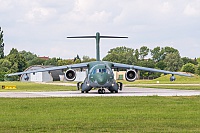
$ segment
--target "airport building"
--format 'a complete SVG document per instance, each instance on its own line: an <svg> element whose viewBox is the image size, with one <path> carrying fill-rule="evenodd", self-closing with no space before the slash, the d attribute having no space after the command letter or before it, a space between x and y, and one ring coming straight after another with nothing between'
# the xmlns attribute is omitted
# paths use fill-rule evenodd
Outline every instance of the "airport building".
<svg viewBox="0 0 200 133"><path fill-rule="evenodd" d="M61 81L66 81L64 74L65 73L61 70L56 70L52 71L38 72L34 73L26 74L21 75L20 80L20 81L25 82L44 82ZM75 81L83 81L85 79L86 75L86 71L81 72L77 71L76 73L76 77ZM42 69L50 67L53 67L51 66L35 65L33 66L28 67L25 71L29 71L38 69Z"/></svg>

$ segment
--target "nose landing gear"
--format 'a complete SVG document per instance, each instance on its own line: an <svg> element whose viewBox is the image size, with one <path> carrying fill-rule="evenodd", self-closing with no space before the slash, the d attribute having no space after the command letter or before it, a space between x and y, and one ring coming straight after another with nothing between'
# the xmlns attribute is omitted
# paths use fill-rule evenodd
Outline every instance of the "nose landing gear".
<svg viewBox="0 0 200 133"><path fill-rule="evenodd" d="M99 89L98 92L100 94L105 94L105 89Z"/></svg>

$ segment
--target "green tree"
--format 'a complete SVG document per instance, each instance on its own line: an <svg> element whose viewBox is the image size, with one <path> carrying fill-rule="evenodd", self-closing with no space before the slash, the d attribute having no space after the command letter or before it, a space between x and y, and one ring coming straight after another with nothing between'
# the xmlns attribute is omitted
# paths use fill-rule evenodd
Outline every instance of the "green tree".
<svg viewBox="0 0 200 133"><path fill-rule="evenodd" d="M158 62L165 59L166 55L170 53L174 53L179 52L178 50L171 47L167 47L161 48L162 47L157 47L152 50L149 51L151 51L152 59L156 62Z"/></svg>
<svg viewBox="0 0 200 133"><path fill-rule="evenodd" d="M47 59L44 63L44 65L50 65L57 66L58 64L58 60L60 60L60 58L53 57L55 58L52 58L48 60Z"/></svg>
<svg viewBox="0 0 200 133"><path fill-rule="evenodd" d="M135 57L138 62L139 59L139 50L137 48L135 51Z"/></svg>
<svg viewBox="0 0 200 133"><path fill-rule="evenodd" d="M27 67L31 66L33 64L32 61L36 58L38 58L37 55L30 52L26 52L25 50L18 52L25 58L27 65Z"/></svg>
<svg viewBox="0 0 200 133"><path fill-rule="evenodd" d="M128 48L124 46L125 47L118 47L114 48L107 52L109 53L103 58L103 61L108 61L120 63L129 64L131 65L137 62L136 57L134 55L134 49L130 48Z"/></svg>
<svg viewBox="0 0 200 133"><path fill-rule="evenodd" d="M29 66L38 65L44 65L44 64L46 60L36 57L37 58L35 58L29 62Z"/></svg>
<svg viewBox="0 0 200 133"><path fill-rule="evenodd" d="M96 61L96 59L95 58L91 58L88 56L83 56L82 61L83 62L87 62Z"/></svg>
<svg viewBox="0 0 200 133"><path fill-rule="evenodd" d="M24 71L24 70L27 66L26 65L26 61L24 57L19 53L17 49L12 48L12 49L9 54L10 55L6 56L6 59L11 62L11 66L10 70L11 72Z"/></svg>
<svg viewBox="0 0 200 133"><path fill-rule="evenodd" d="M176 53L168 53L165 58L164 61L166 64L166 70L172 71L176 71L180 70L183 64L183 62L180 56L179 52L174 52Z"/></svg>
<svg viewBox="0 0 200 133"><path fill-rule="evenodd" d="M155 62L160 62L158 61L163 60L164 51L163 48L159 47L157 47L152 50L150 50L152 58Z"/></svg>
<svg viewBox="0 0 200 133"><path fill-rule="evenodd" d="M197 59L191 59L187 57L183 57L182 59L184 64L191 63L195 65L197 65L198 64Z"/></svg>
<svg viewBox="0 0 200 133"><path fill-rule="evenodd" d="M196 74L200 75L200 65L199 63L196 67L195 71L195 75Z"/></svg>
<svg viewBox="0 0 200 133"><path fill-rule="evenodd" d="M195 60L199 63L197 64L200 64L200 57Z"/></svg>
<svg viewBox="0 0 200 133"><path fill-rule="evenodd" d="M178 52L178 50L173 48L174 47L167 47L169 46L165 47L163 50L164 50L164 55L167 55L169 53L174 53Z"/></svg>
<svg viewBox="0 0 200 133"><path fill-rule="evenodd" d="M0 81L4 81L4 75L9 72L9 70L11 67L11 62L6 59L0 59Z"/></svg>
<svg viewBox="0 0 200 133"><path fill-rule="evenodd" d="M183 65L181 71L186 72L193 73L194 75L195 71L195 65L191 63L186 63L188 64Z"/></svg>
<svg viewBox="0 0 200 133"><path fill-rule="evenodd" d="M155 66L157 66L155 67L163 70L166 68L166 64L163 60L159 60L161 61L157 62Z"/></svg>
<svg viewBox="0 0 200 133"><path fill-rule="evenodd" d="M1 30L1 26L0 28L0 59L4 58L4 48L3 35L3 31Z"/></svg>
<svg viewBox="0 0 200 133"><path fill-rule="evenodd" d="M74 60L72 59L61 59L59 60L58 61L58 66L67 65L74 64Z"/></svg>
<svg viewBox="0 0 200 133"><path fill-rule="evenodd" d="M11 69L12 64L9 60L5 59L0 59L0 69L1 67L0 71L4 72L8 72L9 70L10 67Z"/></svg>
<svg viewBox="0 0 200 133"><path fill-rule="evenodd" d="M144 59L149 53L150 49L148 47L144 46L143 45L140 49L140 51L139 55L141 60L145 60Z"/></svg>

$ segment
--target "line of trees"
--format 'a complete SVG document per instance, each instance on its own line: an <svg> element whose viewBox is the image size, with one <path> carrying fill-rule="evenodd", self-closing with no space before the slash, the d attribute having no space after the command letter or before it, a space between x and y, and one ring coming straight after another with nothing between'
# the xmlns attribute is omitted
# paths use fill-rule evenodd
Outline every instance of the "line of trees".
<svg viewBox="0 0 200 133"><path fill-rule="evenodd" d="M156 47L150 50L147 46L143 46L139 49L135 49L124 47L117 47L112 49L108 51L108 53L103 59L104 61L108 61L121 63L140 66L153 68L165 70L174 71L178 71L187 72L195 74L200 75L200 58L191 59L187 57L181 57L179 52L177 49L170 47ZM161 73L151 73L144 71L140 71L140 76L143 77L159 77ZM147 59L150 55L151 57Z"/></svg>

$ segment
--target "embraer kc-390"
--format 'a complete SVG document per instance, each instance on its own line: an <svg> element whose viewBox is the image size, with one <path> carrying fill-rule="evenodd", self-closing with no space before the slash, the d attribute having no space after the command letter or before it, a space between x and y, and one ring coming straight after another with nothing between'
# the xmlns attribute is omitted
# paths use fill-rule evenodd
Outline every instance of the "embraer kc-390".
<svg viewBox="0 0 200 133"><path fill-rule="evenodd" d="M98 88L98 92L99 94L103 94L105 93L105 89L107 89L112 93L118 93L118 90L122 90L122 83L118 82L114 79L114 76L113 69L120 69L118 68L126 69L125 77L127 81L134 82L137 78L137 74L138 70L142 70L150 72L157 72L167 74L173 74L170 78L171 81L174 81L175 79L174 75L188 76L188 77L192 76L189 74L181 73L155 69L151 68L143 67L132 65L117 63L105 61L101 61L100 58L100 52L99 48L100 38L127 38L129 37L108 36L101 36L99 32L98 33L97 31L96 36L86 36L66 37L69 38L95 38L96 40L96 61L89 62L69 65L59 66L41 69L27 71L23 72L19 72L11 74L6 75L9 76L26 74L26 76L28 76L27 74L32 73L48 71L50 73L51 71L58 70L66 70L65 75L66 80L70 81L74 81L76 78L76 72L74 69L80 68L81 70L84 69L88 69L87 74L84 81L82 82L78 82L77 85L77 89L81 89L81 93L87 93L93 88Z"/></svg>

